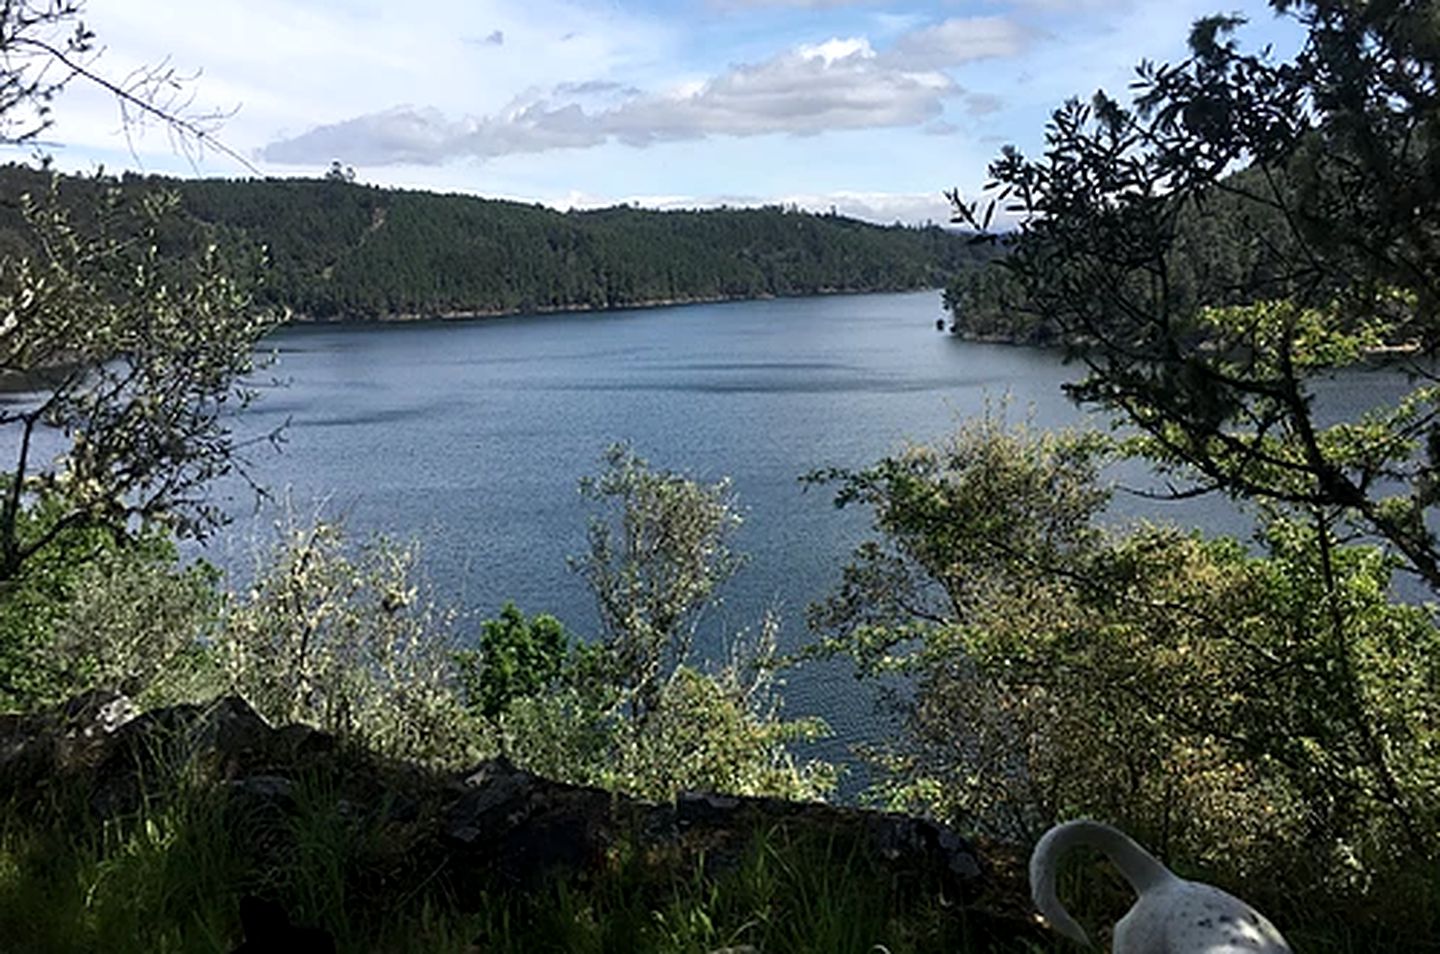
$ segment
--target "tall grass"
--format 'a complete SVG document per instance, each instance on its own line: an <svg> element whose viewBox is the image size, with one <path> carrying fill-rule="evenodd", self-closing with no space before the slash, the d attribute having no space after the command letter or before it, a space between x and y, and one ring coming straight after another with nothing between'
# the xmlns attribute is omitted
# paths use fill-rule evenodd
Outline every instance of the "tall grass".
<svg viewBox="0 0 1440 954"><path fill-rule="evenodd" d="M478 944L480 950L502 954L541 951L589 953L630 951L660 954L704 954L721 949L750 947L759 951L804 954L854 954L1028 950L1019 940L1007 945L992 937L973 937L965 913L922 891L906 892L869 866L860 853L811 834L796 837L779 827L758 834L742 857L723 863L700 861L685 871L658 867L640 851L618 858L610 875L583 885L555 881L537 892L515 892L491 896L483 907Z"/></svg>
<svg viewBox="0 0 1440 954"><path fill-rule="evenodd" d="M230 951L240 941L239 898L254 893L280 901L296 922L330 930L341 952L412 952L701 954L745 946L769 954L966 954L970 952L1074 951L1073 945L1039 935L1021 922L954 907L932 886L895 879L853 846L810 832L798 835L780 825L756 833L743 851L688 858L636 835L621 840L594 870L560 873L535 885L499 885L463 891L431 853L416 851L414 823L384 822L385 809L348 803L336 772L321 767L299 777L284 802L233 799L192 773L176 772L126 817L100 821L80 785L58 785L43 797L0 807L0 950L12 954L103 951L110 954ZM1286 931L1298 952L1347 954L1440 950L1430 931L1389 929L1390 918L1345 917L1322 911L1287 909L1280 884L1271 897L1257 900ZM1076 859L1067 869L1062 892L1077 916L1101 936L1129 902L1128 891L1093 860ZM1416 871L1405 885L1397 885L1419 922L1431 923L1440 905L1435 871ZM1024 910L1014 897L1000 906Z"/></svg>
<svg viewBox="0 0 1440 954"><path fill-rule="evenodd" d="M0 808L0 952L34 952L229 952L240 940L238 905L242 895L257 894L279 900L294 921L330 930L341 951L426 952L708 952L746 944L764 952L855 954L1028 949L1019 943L999 946L973 937L967 917L928 892L892 883L857 852L816 836L794 837L781 827L756 834L748 848L734 857L685 858L659 851L636 837L617 845L597 871L561 874L531 886L498 886L463 897L444 869L428 870L407 826L377 822L373 806L348 805L333 777L319 770L299 780L283 804L231 799L213 785L179 771L126 818L99 821L80 786L59 787L40 802Z"/></svg>

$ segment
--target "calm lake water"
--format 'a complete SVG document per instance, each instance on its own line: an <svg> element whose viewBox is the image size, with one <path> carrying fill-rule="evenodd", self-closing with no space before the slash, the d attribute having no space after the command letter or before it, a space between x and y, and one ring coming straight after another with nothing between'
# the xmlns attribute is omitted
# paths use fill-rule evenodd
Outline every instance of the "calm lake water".
<svg viewBox="0 0 1440 954"><path fill-rule="evenodd" d="M931 441L950 433L961 420L1009 399L1009 416L1050 427L1080 423L1085 416L1062 395L1059 384L1073 374L1052 351L962 342L934 328L942 309L938 292L700 305L613 313L402 324L338 324L289 327L266 341L278 354L268 373L281 380L243 418L256 432L290 421L282 454L255 453L254 476L307 510L320 501L357 531L377 530L422 541L425 569L441 594L486 615L512 599L527 612L550 611L582 635L594 632L596 616L588 595L565 558L583 551L586 511L575 485L613 441L626 441L655 465L709 480L730 476L747 518L735 543L751 560L726 591L724 606L707 618L699 645L701 654L720 655L727 634L756 625L768 608L779 611L786 648L805 641L804 608L836 584L845 557L868 529L864 512L836 510L824 490L803 487L799 475L823 466L860 467L913 441ZM838 756L848 740L874 737L878 729L871 699L838 663L792 671L783 692L788 713L822 715L837 732L825 755ZM250 516L243 493L236 495L237 523L207 550L210 558L239 569L273 515ZM1156 505L1121 499L1115 507L1119 518ZM1209 505L1216 520L1234 522L1227 507Z"/></svg>
<svg viewBox="0 0 1440 954"><path fill-rule="evenodd" d="M867 533L867 516L859 510L836 511L824 489L805 489L798 477L821 466L861 467L913 441L936 441L968 418L1009 399L1009 417L1051 428L1088 419L1061 394L1060 384L1077 374L1053 351L963 342L934 328L942 312L939 292L701 305L614 313L396 324L328 324L284 328L265 341L277 353L258 402L239 419L244 432L260 433L289 421L282 453L252 449L253 477L305 513L321 504L358 534L376 530L422 542L424 569L442 597L487 616L512 599L528 613L553 612L583 637L595 633L595 611L566 558L585 549L586 510L576 480L597 470L606 445L623 440L654 464L708 481L730 476L747 519L735 542L751 561L725 592L725 604L707 617L698 647L702 655L722 655L727 635L757 625L767 609L779 612L785 649L805 642L804 609L837 583L846 555ZM836 733L816 754L841 759L849 742L882 734L870 695L839 662L794 670L783 690L788 713L822 715ZM222 487L237 518L203 553L241 579L276 514L255 511L244 487ZM1246 521L1222 500L1164 504L1121 494L1110 511L1117 522L1144 516L1204 527L1211 532L1245 533ZM1348 411L1393 399L1407 387L1400 375L1355 373L1325 384L1321 403ZM1119 475L1129 482L1150 479L1133 465Z"/></svg>

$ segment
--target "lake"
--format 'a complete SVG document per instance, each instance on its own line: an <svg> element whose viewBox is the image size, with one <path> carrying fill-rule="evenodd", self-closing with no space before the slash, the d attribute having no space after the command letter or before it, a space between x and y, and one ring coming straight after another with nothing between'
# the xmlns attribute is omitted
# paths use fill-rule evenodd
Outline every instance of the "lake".
<svg viewBox="0 0 1440 954"><path fill-rule="evenodd" d="M913 442L941 440L964 419L1008 404L1007 417L1047 428L1105 421L1071 405L1060 385L1079 374L1054 351L966 342L935 330L943 309L938 292L708 304L606 313L425 322L308 324L282 328L264 341L275 362L255 380L262 398L237 419L242 434L259 435L288 422L282 452L251 448L252 477L301 511L341 516L357 537L374 530L421 542L424 569L440 597L471 610L468 631L511 599L528 613L552 612L583 638L595 634L596 611L566 557L584 551L587 511L576 481L598 470L606 445L623 440L653 464L707 481L730 477L746 518L734 545L751 559L704 622L697 646L702 657L723 658L729 635L757 626L767 611L779 612L782 649L805 643L804 610L836 584L847 555L869 529L863 510L836 511L823 488L806 488L798 477L822 466L862 467ZM838 661L790 671L783 691L788 714L822 715L836 732L815 754L841 760L849 742L884 734L869 691ZM275 517L274 509L255 512L253 495L237 481L218 488L237 519L201 551L242 582ZM1249 522L1222 498L1168 504L1121 493L1111 507L1111 520L1165 519L1215 532L1244 534ZM1319 386L1319 405L1347 414L1394 399L1409 387L1400 374L1349 372ZM1142 485L1155 479L1139 464L1118 468L1121 480Z"/></svg>
<svg viewBox="0 0 1440 954"><path fill-rule="evenodd" d="M511 599L527 612L552 612L583 636L595 632L595 612L582 582L566 562L585 548L586 511L576 481L597 470L606 445L624 440L654 465L710 481L729 476L746 515L735 544L751 561L726 590L724 605L706 618L698 649L711 657L722 654L726 635L757 624L767 609L779 611L786 649L805 641L804 608L834 585L849 551L865 534L868 518L859 510L836 511L824 489L805 489L799 475L823 466L860 467L911 442L941 439L963 419L1009 400L1009 416L1049 427L1077 424L1086 417L1061 394L1060 383L1073 375L1056 352L962 341L935 329L942 310L939 292L708 304L610 313L386 324L359 323L288 326L265 341L277 358L266 375L279 379L244 416L246 430L257 433L289 421L283 453L252 452L254 477L307 512L319 502L356 532L376 530L422 541L424 567L441 595L489 616ZM839 663L792 671L784 690L787 713L822 715L837 732L824 754L837 757L849 740L874 737L878 727L870 698ZM274 514L251 515L245 493L236 489L233 505L241 517L206 553L223 565L242 568ZM1206 502L1188 505L1189 516L1238 527L1229 507ZM1157 504L1121 498L1117 517L1156 511Z"/></svg>

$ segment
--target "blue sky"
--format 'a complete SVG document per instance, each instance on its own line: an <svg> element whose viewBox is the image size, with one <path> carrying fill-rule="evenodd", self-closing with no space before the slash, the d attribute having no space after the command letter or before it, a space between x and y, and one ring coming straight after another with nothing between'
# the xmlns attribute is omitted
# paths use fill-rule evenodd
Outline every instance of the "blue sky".
<svg viewBox="0 0 1440 954"><path fill-rule="evenodd" d="M192 115L215 110L229 115L217 135L265 176L319 175L334 158L355 167L359 181L512 198L565 208L629 202L658 207L787 202L884 221L944 220L943 189L982 183L986 164L1004 142L1037 149L1049 111L1070 95L1124 90L1139 59L1178 60L1190 22L1211 12L1247 15L1246 44L1293 51L1300 34L1256 0L947 0L920 3L841 0L662 0L643 3L578 0L203 0L91 0L85 18L106 46L93 68L120 80L142 65L166 64L188 78L182 94ZM56 103L51 152L65 170L132 169L188 175L245 176L251 171L215 151L187 155L159 126L126 131L112 99L76 84Z"/></svg>

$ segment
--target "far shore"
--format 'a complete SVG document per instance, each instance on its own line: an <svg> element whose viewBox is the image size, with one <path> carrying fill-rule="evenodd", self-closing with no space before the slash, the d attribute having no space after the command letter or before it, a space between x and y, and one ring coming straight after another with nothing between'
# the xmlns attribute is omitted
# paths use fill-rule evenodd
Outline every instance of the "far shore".
<svg viewBox="0 0 1440 954"><path fill-rule="evenodd" d="M394 312L371 316L341 315L319 317L298 312L292 313L291 324L317 324L351 322L399 323L421 321L440 321L597 312L602 313L690 305L817 297L881 294L899 294L940 291L939 286L927 287L876 289L851 289L826 287L794 294L779 295L767 293L740 295L693 296L649 299L602 305L578 303L497 309L462 309L428 312Z"/></svg>

